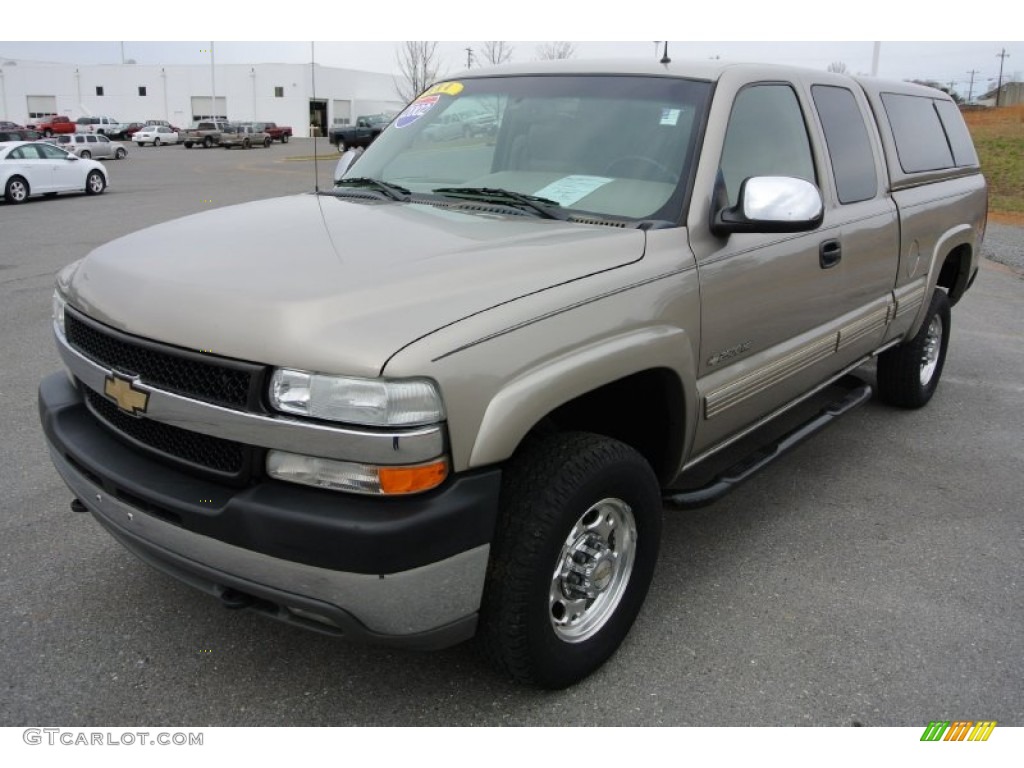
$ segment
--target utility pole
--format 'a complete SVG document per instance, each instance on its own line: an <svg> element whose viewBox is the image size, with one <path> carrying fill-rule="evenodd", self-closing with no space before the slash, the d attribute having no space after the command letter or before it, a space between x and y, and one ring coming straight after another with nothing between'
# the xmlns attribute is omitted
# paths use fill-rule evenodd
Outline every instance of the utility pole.
<svg viewBox="0 0 1024 768"><path fill-rule="evenodd" d="M1001 59L1000 64L1000 69L997 84L996 107L1001 106L1001 89L1003 74L1003 68L1005 60L1009 55L1006 52L1004 47L998 55L996 56Z"/></svg>
<svg viewBox="0 0 1024 768"><path fill-rule="evenodd" d="M210 120L216 119L216 98L215 75L214 46L213 40L210 44L211 78L211 111Z"/></svg>
<svg viewBox="0 0 1024 768"><path fill-rule="evenodd" d="M975 77L980 71L975 70L971 70L967 72L971 77L969 87L969 92L967 100L967 103L971 103L973 95L973 88Z"/></svg>
<svg viewBox="0 0 1024 768"><path fill-rule="evenodd" d="M474 59L472 46L465 48L467 55L467 63L466 65L467 69L471 68Z"/></svg>
<svg viewBox="0 0 1024 768"><path fill-rule="evenodd" d="M952 96L956 82L956 81L952 80L948 82L949 90L949 94Z"/></svg>
<svg viewBox="0 0 1024 768"><path fill-rule="evenodd" d="M881 42L874 42L872 60L871 76L876 77L878 76L881 47Z"/></svg>

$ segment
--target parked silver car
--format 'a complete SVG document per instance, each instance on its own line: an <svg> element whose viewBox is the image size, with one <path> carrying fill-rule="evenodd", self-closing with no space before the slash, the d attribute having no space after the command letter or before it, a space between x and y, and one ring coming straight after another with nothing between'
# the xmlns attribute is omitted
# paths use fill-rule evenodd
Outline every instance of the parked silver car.
<svg viewBox="0 0 1024 768"><path fill-rule="evenodd" d="M50 141L65 150L82 158L111 159L122 159L126 157L127 151L121 143L112 141L105 136L96 134L77 134L65 134L52 136Z"/></svg>

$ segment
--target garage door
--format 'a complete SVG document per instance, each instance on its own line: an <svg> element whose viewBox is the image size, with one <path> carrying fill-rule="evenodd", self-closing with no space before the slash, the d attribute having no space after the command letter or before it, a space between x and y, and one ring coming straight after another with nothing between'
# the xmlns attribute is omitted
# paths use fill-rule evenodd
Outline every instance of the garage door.
<svg viewBox="0 0 1024 768"><path fill-rule="evenodd" d="M196 121L210 119L219 119L226 120L227 116L226 97L216 97L215 110L211 111L211 96L194 96L191 98L192 110L192 119Z"/></svg>
<svg viewBox="0 0 1024 768"><path fill-rule="evenodd" d="M27 98L27 108L29 119L38 119L53 116L57 114L56 107L56 96L35 96L29 95Z"/></svg>

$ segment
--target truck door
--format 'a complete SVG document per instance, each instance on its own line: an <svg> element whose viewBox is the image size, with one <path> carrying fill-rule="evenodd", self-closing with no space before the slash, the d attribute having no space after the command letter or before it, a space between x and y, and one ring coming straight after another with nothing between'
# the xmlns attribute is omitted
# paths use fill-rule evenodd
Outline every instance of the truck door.
<svg viewBox="0 0 1024 768"><path fill-rule="evenodd" d="M804 83L795 81L731 82L727 74L718 84L687 227L697 262L701 288L701 355L698 371L699 417L693 455L701 454L809 390L843 368L851 354L837 355L839 328L860 318L860 304L868 302L847 265L846 243L830 192L830 177ZM823 193L825 216L823 224L811 232L779 234L732 234L721 238L710 231L711 218L718 209L736 204L741 182L754 176L788 176L812 181ZM883 309L879 329L886 320Z"/></svg>

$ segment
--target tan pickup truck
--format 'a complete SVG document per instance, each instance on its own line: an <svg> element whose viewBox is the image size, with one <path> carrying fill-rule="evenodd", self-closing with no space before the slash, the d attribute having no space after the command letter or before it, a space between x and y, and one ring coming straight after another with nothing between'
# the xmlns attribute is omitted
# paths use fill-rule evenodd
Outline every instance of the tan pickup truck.
<svg viewBox="0 0 1024 768"><path fill-rule="evenodd" d="M945 94L924 87L772 66L629 62L536 63L466 73L430 88L405 109L355 162L346 155L334 190L225 208L152 227L100 247L59 274L54 299L54 335L67 371L49 376L40 386L40 413L55 465L83 510L144 561L235 606L330 634L423 648L444 647L473 637L501 670L547 688L570 685L609 659L629 631L653 577L664 509L710 503L789 447L871 395L871 387L850 374L877 359L877 397L896 407L926 405L939 382L951 329L951 312L976 275L987 206L986 184L958 108ZM450 110L493 114L495 130L451 141L429 131ZM827 394L827 402L780 435L776 425ZM706 468L753 440L757 446L711 473Z"/></svg>

